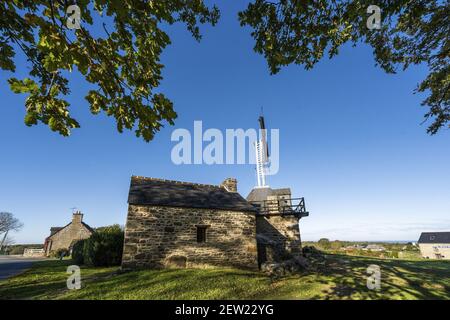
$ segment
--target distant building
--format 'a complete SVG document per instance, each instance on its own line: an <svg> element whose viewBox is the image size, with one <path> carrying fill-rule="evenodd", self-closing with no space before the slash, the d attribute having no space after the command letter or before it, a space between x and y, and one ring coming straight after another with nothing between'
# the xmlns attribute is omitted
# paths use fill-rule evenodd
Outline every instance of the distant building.
<svg viewBox="0 0 450 320"><path fill-rule="evenodd" d="M52 227L50 230L50 236L46 238L44 245L45 255L49 256L53 252L59 249L66 249L70 250L76 241L80 240L85 239L90 237L94 231L90 226L83 222L83 215L80 211L76 211L78 212L73 213L72 221L64 227Z"/></svg>
<svg viewBox="0 0 450 320"><path fill-rule="evenodd" d="M373 251L377 251L379 252L387 250L385 249L386 248L380 245L374 244L371 244L367 245L364 249L364 250Z"/></svg>
<svg viewBox="0 0 450 320"><path fill-rule="evenodd" d="M421 254L423 258L432 259L450 259L450 232L423 232L420 237L418 242Z"/></svg>
<svg viewBox="0 0 450 320"><path fill-rule="evenodd" d="M350 251L353 250L363 250L365 247L363 245L357 244L353 244L355 245L350 245L346 247L342 248L340 249L342 250L346 250L344 251L348 250Z"/></svg>

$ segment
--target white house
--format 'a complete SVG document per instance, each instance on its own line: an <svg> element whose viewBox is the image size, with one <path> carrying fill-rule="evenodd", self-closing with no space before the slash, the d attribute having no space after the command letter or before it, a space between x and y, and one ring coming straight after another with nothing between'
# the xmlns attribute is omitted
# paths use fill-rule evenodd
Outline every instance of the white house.
<svg viewBox="0 0 450 320"><path fill-rule="evenodd" d="M420 237L418 242L421 254L423 258L432 259L450 259L450 232L423 232Z"/></svg>

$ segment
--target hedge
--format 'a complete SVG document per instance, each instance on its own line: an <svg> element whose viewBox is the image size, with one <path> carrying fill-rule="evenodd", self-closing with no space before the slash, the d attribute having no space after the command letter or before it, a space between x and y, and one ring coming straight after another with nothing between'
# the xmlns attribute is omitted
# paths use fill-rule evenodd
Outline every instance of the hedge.
<svg viewBox="0 0 450 320"><path fill-rule="evenodd" d="M83 262L88 265L97 266L112 266L121 264L124 238L124 232L118 224L110 226L99 228L91 235L91 237L83 241ZM76 253L77 259L80 259L79 252L82 249L78 248Z"/></svg>
<svg viewBox="0 0 450 320"><path fill-rule="evenodd" d="M84 248L86 241L85 239L81 240L80 240L75 243L72 248L72 258L76 264L80 265L84 264Z"/></svg>
<svg viewBox="0 0 450 320"><path fill-rule="evenodd" d="M66 257L70 255L70 253L68 249L64 248L60 248L56 250L51 252L51 256L59 259L63 257Z"/></svg>

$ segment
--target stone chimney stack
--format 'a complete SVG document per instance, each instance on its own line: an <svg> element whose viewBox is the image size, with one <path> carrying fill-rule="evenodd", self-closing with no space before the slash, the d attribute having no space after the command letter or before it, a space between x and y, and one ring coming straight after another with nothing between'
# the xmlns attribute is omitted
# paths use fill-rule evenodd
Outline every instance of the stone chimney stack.
<svg viewBox="0 0 450 320"><path fill-rule="evenodd" d="M72 222L74 224L81 224L83 217L83 213L82 215L81 211L77 211L73 213Z"/></svg>
<svg viewBox="0 0 450 320"><path fill-rule="evenodd" d="M233 178L228 178L222 182L221 185L223 187L229 192L237 192L237 179Z"/></svg>

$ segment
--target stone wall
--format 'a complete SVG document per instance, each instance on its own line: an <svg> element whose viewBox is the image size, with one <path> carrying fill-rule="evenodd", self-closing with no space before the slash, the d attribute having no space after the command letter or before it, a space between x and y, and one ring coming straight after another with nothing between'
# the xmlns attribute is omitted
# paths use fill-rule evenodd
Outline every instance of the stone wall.
<svg viewBox="0 0 450 320"><path fill-rule="evenodd" d="M258 253L258 261L259 265L265 262L277 262L288 259L294 256L301 254L301 242L298 222L298 218L291 216L258 216L256 219L257 231Z"/></svg>
<svg viewBox="0 0 450 320"><path fill-rule="evenodd" d="M48 239L47 250L46 254L48 255L52 252L62 248L67 249L77 241L83 239L89 238L91 236L92 232L81 223L81 221L75 220L70 224L53 235Z"/></svg>
<svg viewBox="0 0 450 320"><path fill-rule="evenodd" d="M45 253L44 249L30 248L25 248L24 250L23 257L42 257L46 254Z"/></svg>
<svg viewBox="0 0 450 320"><path fill-rule="evenodd" d="M257 269L256 222L255 215L251 213L222 210L151 206L143 206L129 205L122 264L122 268L137 268L144 267L159 268L175 266L180 267L219 266L233 266ZM206 242L197 243L197 226L207 226L206 237Z"/></svg>

